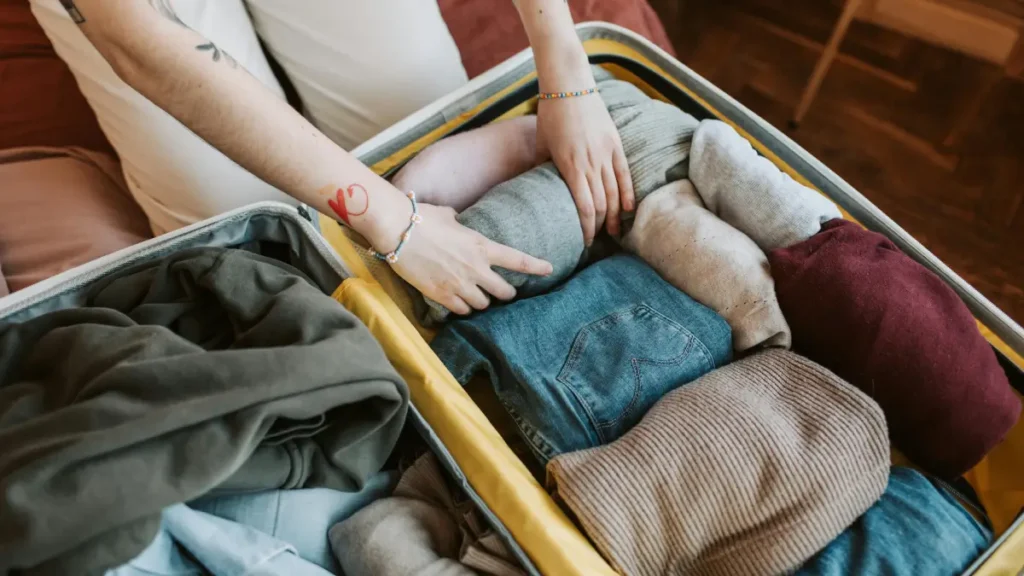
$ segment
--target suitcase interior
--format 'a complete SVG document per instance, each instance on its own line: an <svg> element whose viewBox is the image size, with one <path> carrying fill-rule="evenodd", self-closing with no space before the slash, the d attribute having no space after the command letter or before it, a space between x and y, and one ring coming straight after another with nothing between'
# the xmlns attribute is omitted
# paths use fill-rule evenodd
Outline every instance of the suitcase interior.
<svg viewBox="0 0 1024 576"><path fill-rule="evenodd" d="M600 574L612 571L551 499L426 345L433 332L416 324L408 287L387 267L369 256L365 241L326 216L313 214L320 231L357 275L372 290L379 313L403 333L403 357L415 367L423 381L411 384L415 404L461 466L469 482L497 515L543 574ZM699 119L718 118L732 124L762 154L794 178L837 202L846 217L890 237L902 250L935 272L957 291L978 318L979 329L991 343L1014 389L1024 395L1024 330L973 289L860 194L777 130L646 40L619 27L601 23L579 25L579 31L593 63L602 65L621 79L632 82L653 97L668 101ZM537 90L535 70L528 50L471 82L467 87L416 113L352 152L381 175L389 176L421 150L438 139L502 119L534 112ZM965 476L987 510L997 534L997 540L964 574L1018 573L1024 566L1024 431L1024 424L1017 424L1006 440Z"/></svg>
<svg viewBox="0 0 1024 576"><path fill-rule="evenodd" d="M349 269L326 244L306 217L301 216L294 208L278 202L266 202L252 205L148 241L68 271L8 297L0 299L0 321L24 321L48 312L82 306L93 282L143 262L157 260L180 250L198 247L242 247L278 257L286 257L289 263L306 273L325 294L338 295L344 285L346 296L360 295L360 281L353 279ZM479 509L531 575L538 574L526 555L495 515L490 511L470 485L459 466L414 404L410 409L406 432L415 431L435 454L457 485ZM381 327L369 317L363 317L365 323ZM384 330L393 330L389 324Z"/></svg>

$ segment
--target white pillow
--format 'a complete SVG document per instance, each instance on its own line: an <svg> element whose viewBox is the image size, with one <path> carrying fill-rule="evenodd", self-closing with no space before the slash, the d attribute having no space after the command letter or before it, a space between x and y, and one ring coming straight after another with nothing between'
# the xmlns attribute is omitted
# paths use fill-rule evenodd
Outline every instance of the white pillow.
<svg viewBox="0 0 1024 576"><path fill-rule="evenodd" d="M311 121L330 138L344 148L351 149L411 113L468 82L458 50L435 0L247 0L256 29L277 61L281 64L301 98Z"/></svg>
<svg viewBox="0 0 1024 576"><path fill-rule="evenodd" d="M100 126L121 158L123 171L132 194L148 216L154 234L160 234L249 203L270 199L296 203L292 199L237 165L119 79L108 64L72 21L58 0L31 0L33 13L54 45L57 53L69 66L77 79L78 85L98 117ZM170 0L179 19L229 53L242 66L283 99L283 92L270 69L241 0Z"/></svg>

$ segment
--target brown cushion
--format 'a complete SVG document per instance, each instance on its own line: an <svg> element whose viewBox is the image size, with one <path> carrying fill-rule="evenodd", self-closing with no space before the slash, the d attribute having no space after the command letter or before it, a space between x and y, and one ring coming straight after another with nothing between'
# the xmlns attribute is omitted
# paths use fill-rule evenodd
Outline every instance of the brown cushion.
<svg viewBox="0 0 1024 576"><path fill-rule="evenodd" d="M34 147L0 151L0 262L10 291L19 290L61 272L151 237L146 218L130 196L121 174L118 162L109 155L77 148L50 148Z"/></svg>
<svg viewBox="0 0 1024 576"><path fill-rule="evenodd" d="M517 53L528 46L528 40L513 3L508 1L480 0L439 0L439 7L460 52L465 69L471 79ZM604 21L619 25L645 36L670 53L674 54L671 44L659 18L646 0L568 0L575 22Z"/></svg>
<svg viewBox="0 0 1024 576"><path fill-rule="evenodd" d="M0 149L25 146L78 146L94 150L113 152L106 138L100 129L94 114L81 94L71 72L55 53L50 42L34 18L26 0L0 0L0 113Z"/></svg>

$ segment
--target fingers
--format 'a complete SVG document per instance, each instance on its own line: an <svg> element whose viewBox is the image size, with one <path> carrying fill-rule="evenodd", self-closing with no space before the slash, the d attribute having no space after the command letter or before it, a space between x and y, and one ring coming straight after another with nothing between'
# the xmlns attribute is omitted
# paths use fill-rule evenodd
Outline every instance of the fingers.
<svg viewBox="0 0 1024 576"><path fill-rule="evenodd" d="M478 283L483 290L497 298L504 300L511 300L516 297L516 289L493 270L489 270L479 279Z"/></svg>
<svg viewBox="0 0 1024 576"><path fill-rule="evenodd" d="M584 238L585 245L589 246L592 242L596 232L595 215L595 208L593 202L593 198L586 175L581 171L572 171L570 177L565 178L577 206Z"/></svg>
<svg viewBox="0 0 1024 576"><path fill-rule="evenodd" d="M464 315L469 314L472 309L462 298L454 294L450 294L436 300L446 308L455 314Z"/></svg>
<svg viewBox="0 0 1024 576"><path fill-rule="evenodd" d="M552 273L552 264L509 247L488 240L487 247L487 255L491 266L498 266L513 271L531 275L546 276Z"/></svg>
<svg viewBox="0 0 1024 576"><path fill-rule="evenodd" d="M619 237L621 232L620 221L620 193L618 184L612 166L605 164L602 168L602 175L606 197L607 213L605 224L606 229L609 234L615 237Z"/></svg>
<svg viewBox="0 0 1024 576"><path fill-rule="evenodd" d="M619 146L613 156L613 164L615 176L618 186L622 210L630 212L635 211L635 197L632 179L628 164L621 146Z"/></svg>
<svg viewBox="0 0 1024 576"><path fill-rule="evenodd" d="M479 310L485 310L490 304L490 300L478 286L470 284L466 284L460 292L461 298L474 309Z"/></svg>
<svg viewBox="0 0 1024 576"><path fill-rule="evenodd" d="M595 211L595 233L600 230L605 223L607 212L607 197L605 191L604 182L601 176L601 169L597 168L595 172L588 176L588 184L592 194Z"/></svg>

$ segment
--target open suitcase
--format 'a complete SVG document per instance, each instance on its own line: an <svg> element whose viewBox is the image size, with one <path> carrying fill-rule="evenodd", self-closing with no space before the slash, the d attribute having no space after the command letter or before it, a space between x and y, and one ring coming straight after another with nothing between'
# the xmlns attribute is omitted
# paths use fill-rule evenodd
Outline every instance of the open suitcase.
<svg viewBox="0 0 1024 576"><path fill-rule="evenodd" d="M463 470L468 481L501 521L541 573L555 575L613 573L609 566L555 504L419 337L430 339L431 332L417 325L406 286L385 266L369 256L363 241L326 216L316 215L322 234L359 277L374 285L381 299L374 304L404 328L403 347L423 355L409 361L418 365L424 380L411 384L414 402ZM734 126L763 155L800 182L820 191L839 205L845 216L889 237L904 252L933 271L957 292L978 320L979 327L994 348L1016 391L1024 394L1024 330L956 274L846 182L778 130L643 37L608 23L588 23L577 26L592 63L600 64L621 79L631 81L653 97L670 102L698 118L719 118ZM412 115L352 151L379 174L390 175L423 148L441 138L497 120L532 113L536 104L537 85L532 55L528 49L471 81L468 85ZM1005 441L966 476L987 510L997 535L994 545L967 570L967 574L1018 574L1024 565L1024 425L1018 424Z"/></svg>
<svg viewBox="0 0 1024 576"><path fill-rule="evenodd" d="M397 324L380 303L387 298L375 285L357 278L329 247L311 223L307 213L278 202L262 202L245 207L150 240L68 271L0 300L0 322L22 322L46 313L81 306L95 283L139 264L156 261L180 251L202 247L240 247L253 251L256 246L273 246L275 254L283 254L282 246L288 248L290 264L304 273L325 293L341 301L361 318L386 348L393 364L407 382L424 382L413 363L402 360L422 357L424 350L408 347L408 342L419 336L407 334L407 325ZM524 566L530 565L528 557L468 483L459 465L420 412L412 404L405 427L414 429L433 452L454 481L454 485L476 506L508 547L508 551Z"/></svg>
<svg viewBox="0 0 1024 576"><path fill-rule="evenodd" d="M300 206L299 210L278 203L261 203L237 210L126 249L47 280L0 301L0 321L21 321L50 311L78 306L91 283L128 267L190 247L229 247L265 241L287 246L293 262L323 290L356 314L369 328L409 387L413 405L409 420L530 574L567 575L615 574L612 569L538 483L478 407L428 347L429 331L414 325L407 287L385 266L369 257L364 245L330 219ZM592 60L655 96L675 104L699 118L718 117L733 124L763 154L799 180L816 188L840 205L850 217L891 238L901 249L928 267L953 287L973 311L1018 392L1024 390L1024 331L846 183L778 131L643 38L621 28L604 24L583 24L578 29ZM416 113L359 147L354 153L380 174L389 174L424 147L441 137L501 118L529 113L535 104L536 86L532 56L527 50L471 82L462 89ZM1024 425L1018 425L1004 442L967 476L993 521L998 539L968 570L968 574L1017 574L1024 565L1024 517L1018 516L1024 504Z"/></svg>

